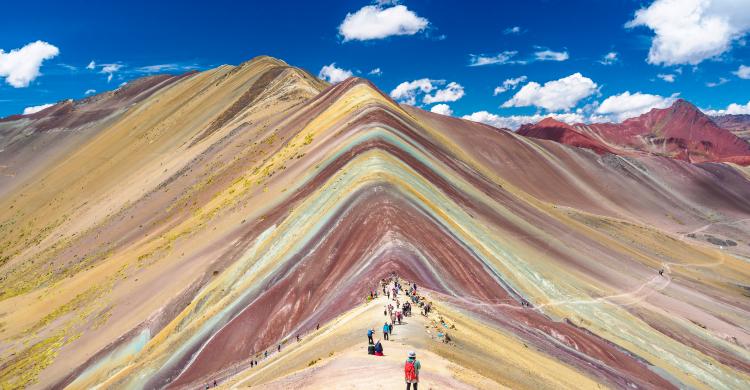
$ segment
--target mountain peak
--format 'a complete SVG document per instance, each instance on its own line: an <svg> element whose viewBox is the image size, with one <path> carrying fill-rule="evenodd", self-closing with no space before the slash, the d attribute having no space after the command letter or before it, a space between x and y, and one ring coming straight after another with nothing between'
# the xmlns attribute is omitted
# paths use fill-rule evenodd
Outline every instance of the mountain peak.
<svg viewBox="0 0 750 390"><path fill-rule="evenodd" d="M546 117L539 122L538 121L537 126L548 127L560 127L574 129L570 125L566 123L553 118L554 117Z"/></svg>

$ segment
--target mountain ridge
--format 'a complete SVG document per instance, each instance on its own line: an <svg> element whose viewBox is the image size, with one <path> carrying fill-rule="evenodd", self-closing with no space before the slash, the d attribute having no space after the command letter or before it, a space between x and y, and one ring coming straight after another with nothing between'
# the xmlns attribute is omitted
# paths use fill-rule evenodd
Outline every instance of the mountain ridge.
<svg viewBox="0 0 750 390"><path fill-rule="evenodd" d="M222 67L183 78L134 104L64 156L39 161L40 173L15 176L14 189L0 196L0 313L5 313L1 338L11 347L0 350L0 381L16 386L57 387L198 387L219 378L223 385L284 383L290 376L345 371L349 347L363 353L363 325L383 326L366 319L354 328L346 323L367 313L382 313L381 301L364 303L362 298L393 272L419 285L419 292L435 303L436 312L396 327L395 340L417 350L427 366L436 355L487 380L485 387L558 388L584 383L620 388L737 387L749 380L747 318L742 286L750 276L747 227L740 221L750 213L750 172L735 165L694 163L646 155L597 154L553 142L538 142L518 134L398 104L368 81L354 77L335 85L318 84L295 71L282 76L275 61L260 60L237 70ZM448 371L444 374L468 388L473 383ZM429 384L438 369L432 364L422 378ZM439 341L442 333L451 333L452 344ZM260 367L249 368L248 360L260 360ZM336 385L357 385L355 377Z"/></svg>

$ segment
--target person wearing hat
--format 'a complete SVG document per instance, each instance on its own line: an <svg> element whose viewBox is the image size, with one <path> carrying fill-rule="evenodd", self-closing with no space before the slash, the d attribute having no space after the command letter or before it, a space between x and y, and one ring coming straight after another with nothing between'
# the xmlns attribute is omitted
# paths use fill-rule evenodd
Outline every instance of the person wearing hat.
<svg viewBox="0 0 750 390"><path fill-rule="evenodd" d="M421 368L421 364L416 358L416 354L413 350L408 353L408 357L405 363L405 373L406 389L410 390L413 384L414 390L417 390L417 387L419 379L419 372Z"/></svg>

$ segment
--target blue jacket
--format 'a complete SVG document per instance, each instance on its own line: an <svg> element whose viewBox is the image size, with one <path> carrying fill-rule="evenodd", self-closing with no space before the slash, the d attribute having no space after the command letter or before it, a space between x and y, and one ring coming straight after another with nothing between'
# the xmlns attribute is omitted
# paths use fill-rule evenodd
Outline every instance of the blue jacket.
<svg viewBox="0 0 750 390"><path fill-rule="evenodd" d="M389 332L389 328L390 329L388 324L384 324L383 329L384 332Z"/></svg>
<svg viewBox="0 0 750 390"><path fill-rule="evenodd" d="M373 335L373 331L370 329L368 329L367 333L368 337L371 337Z"/></svg>

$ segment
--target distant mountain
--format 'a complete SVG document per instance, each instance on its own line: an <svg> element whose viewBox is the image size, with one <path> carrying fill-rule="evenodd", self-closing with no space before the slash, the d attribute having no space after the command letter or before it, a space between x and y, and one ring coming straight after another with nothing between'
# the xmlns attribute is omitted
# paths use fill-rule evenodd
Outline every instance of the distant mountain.
<svg viewBox="0 0 750 390"><path fill-rule="evenodd" d="M647 113L620 123L586 124L567 125L546 119L534 125L525 125L518 133L531 137L553 140L558 142L591 149L599 153L607 151L617 154L632 154L645 153L659 155L691 162L728 161L743 164L750 159L750 145L728 130L719 126L709 117L692 104L680 98L671 107L663 109L653 109Z"/></svg>
<svg viewBox="0 0 750 390"><path fill-rule="evenodd" d="M572 126L551 118L546 118L536 124L527 124L522 126L517 132L518 134L530 137L550 140L573 146L591 149L599 154L603 154L608 152L614 153L611 149L602 143L586 135L581 133Z"/></svg>
<svg viewBox="0 0 750 390"><path fill-rule="evenodd" d="M711 116L712 120L719 126L732 132L739 137L750 142L750 115L746 114L740 115L731 115Z"/></svg>

